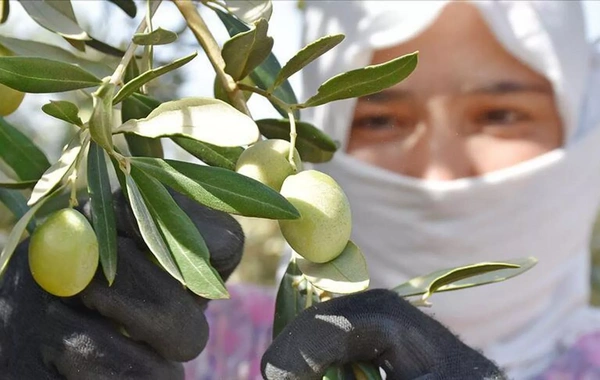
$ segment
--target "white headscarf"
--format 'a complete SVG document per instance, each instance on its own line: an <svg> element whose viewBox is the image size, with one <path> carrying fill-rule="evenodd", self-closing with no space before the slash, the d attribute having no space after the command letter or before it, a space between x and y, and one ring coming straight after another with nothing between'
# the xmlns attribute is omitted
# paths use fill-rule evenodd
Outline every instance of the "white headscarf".
<svg viewBox="0 0 600 380"><path fill-rule="evenodd" d="M547 78L552 83L565 130L566 142L564 147L522 163L478 177L448 181L429 181L403 176L359 161L339 151L331 162L315 166L334 177L347 193L351 203L354 223L352 239L363 249L370 269L372 287L393 287L411 278L445 268L485 261L498 261L527 256L537 256L539 264L527 273L502 283L432 296L430 312L468 343L482 350L517 379L523 379L540 372L562 348L587 331L600 330L600 315L588 306L590 290L590 258L588 244L600 197L600 111L593 101L600 98L591 93L600 91L600 77L591 68L600 66L586 40L582 4L570 1L474 1L500 43L513 55ZM434 21L446 2L370 1L306 2L305 41L313 41L326 34L343 33L347 36L341 45L308 67L303 74L304 93L312 94L321 83L336 74L370 64L373 50L392 46L415 36ZM303 114L303 119L312 122L345 145L355 104L353 98L312 109Z"/></svg>

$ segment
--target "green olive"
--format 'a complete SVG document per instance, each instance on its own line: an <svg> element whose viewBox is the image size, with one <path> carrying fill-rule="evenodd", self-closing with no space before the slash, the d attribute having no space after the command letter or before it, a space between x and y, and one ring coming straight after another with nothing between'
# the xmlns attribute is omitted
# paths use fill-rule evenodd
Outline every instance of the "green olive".
<svg viewBox="0 0 600 380"><path fill-rule="evenodd" d="M15 90L7 86L0 84L0 116L7 116L11 114L16 111L24 99L25 93ZM7 56L12 56L13 54L11 51L0 45L0 57Z"/></svg>
<svg viewBox="0 0 600 380"><path fill-rule="evenodd" d="M15 90L7 86L0 84L0 116L7 116L11 114L16 111L24 99L25 93Z"/></svg>
<svg viewBox="0 0 600 380"><path fill-rule="evenodd" d="M284 180L289 176L302 169L302 164L299 154L295 148L293 157L296 167L296 171L292 166L288 160L290 145L288 141L280 139L270 139L257 142L245 150L240 156L236 164L236 172L245 175L258 181L278 191L279 191Z"/></svg>
<svg viewBox="0 0 600 380"><path fill-rule="evenodd" d="M90 283L97 269L99 258L99 253L97 237L91 225L83 215L74 209L68 208L54 212L35 230L31 237L29 249L29 266L34 279L46 291L54 295L64 297L72 296L80 292Z"/></svg>
<svg viewBox="0 0 600 380"><path fill-rule="evenodd" d="M330 176L315 170L307 170L286 178L281 189L281 193L288 201L294 205L301 215L300 219L279 221L281 231L285 239L296 252L311 262L320 263L331 261L341 254L350 238L352 223L349 201L340 186Z"/></svg>

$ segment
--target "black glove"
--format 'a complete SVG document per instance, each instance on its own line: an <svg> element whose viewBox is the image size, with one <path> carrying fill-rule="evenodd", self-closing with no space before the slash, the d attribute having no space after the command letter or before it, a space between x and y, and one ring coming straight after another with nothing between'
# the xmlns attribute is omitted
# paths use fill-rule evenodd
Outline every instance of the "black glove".
<svg viewBox="0 0 600 380"><path fill-rule="evenodd" d="M100 268L90 285L78 295L67 298L58 298L43 291L33 280L28 265L28 239L20 244L13 257L0 286L0 378L13 380L76 379L94 380L99 379L183 379L183 362L193 359L204 349L208 336L208 328L204 313L208 300L196 296L147 258L148 251L140 237L132 214L123 196L119 192L115 197L118 226L118 254L117 273L113 284L110 288ZM211 262L225 280L241 260L244 237L239 224L229 215L203 207L182 196L173 194L175 199L182 209L186 211L204 237L211 254Z"/></svg>
<svg viewBox="0 0 600 380"><path fill-rule="evenodd" d="M500 370L489 360L462 342L445 327L390 290L377 289L342 297L318 304L304 311L279 334L263 356L261 366L265 379L320 379L328 368L356 362L367 362L384 369L388 379L455 380L484 379L506 379Z"/></svg>

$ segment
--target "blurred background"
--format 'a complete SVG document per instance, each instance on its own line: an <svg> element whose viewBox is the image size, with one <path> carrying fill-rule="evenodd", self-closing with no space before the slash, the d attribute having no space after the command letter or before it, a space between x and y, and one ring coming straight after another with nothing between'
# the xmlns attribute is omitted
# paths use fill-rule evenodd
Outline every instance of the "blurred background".
<svg viewBox="0 0 600 380"><path fill-rule="evenodd" d="M176 43L155 47L155 67L196 51L200 53L194 60L182 68L151 82L148 91L161 101L190 96L213 96L213 70L191 33L184 28L185 24L175 6L168 1L164 1L153 21L154 28L161 27L179 33ZM64 145L74 131L73 127L41 112L41 106L50 100L69 100L78 104L85 119L85 113L90 111L91 101L79 92L45 95L28 94L18 111L5 119L18 127L36 143L46 154L51 163L57 160ZM259 285L275 286L275 274L284 245L276 221L238 217L246 234L246 250L242 263L232 277L230 282L248 282ZM93 37L122 50L126 48L135 29L145 13L145 3L138 0L138 15L132 19L114 5L106 1L73 0L72 4L80 25ZM297 0L274 0L269 32L274 39L274 53L283 65L302 46L300 33L301 27L300 11ZM10 2L10 15L8 21L0 27L0 36L34 40L57 46L88 59L101 60L103 55L88 47L86 54L79 52L58 36L40 27L25 12L17 0ZM600 305L600 222L598 222L590 242L593 252L593 270L590 281L594 284L593 304ZM600 1L583 1L586 12L589 39L594 42L600 35ZM267 102L255 95L248 102L254 118L280 117ZM203 9L202 14L217 40L222 43L228 39L228 33L211 10ZM11 213L0 202L0 249L15 221ZM163 141L166 157L197 162L195 158L168 141ZM289 79L299 99L305 99L300 84L301 74L296 74ZM0 180L12 173L0 160Z"/></svg>

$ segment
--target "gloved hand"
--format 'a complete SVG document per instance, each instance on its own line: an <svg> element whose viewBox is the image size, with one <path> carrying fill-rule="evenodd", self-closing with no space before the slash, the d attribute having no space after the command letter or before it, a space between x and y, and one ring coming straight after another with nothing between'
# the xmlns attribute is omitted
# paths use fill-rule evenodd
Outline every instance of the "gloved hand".
<svg viewBox="0 0 600 380"><path fill-rule="evenodd" d="M318 304L304 311L277 336L262 358L261 369L265 379L289 380L294 379L320 379L330 366L340 366L356 362L369 362L384 369L388 379L452 380L489 379L506 379L500 370L489 360L462 342L445 327L390 290L376 289L337 298Z"/></svg>
<svg viewBox="0 0 600 380"><path fill-rule="evenodd" d="M20 244L11 261L0 287L0 378L13 380L78 379L92 380L101 379L183 379L183 362L193 359L204 349L208 336L208 328L204 313L208 300L196 296L147 258L147 249L140 236L133 215L120 192L115 194L115 208L118 224L118 255L117 272L113 285L109 287L100 267L89 286L78 295L67 298L58 298L43 291L33 280L28 265L28 239ZM239 224L229 215L203 207L179 194L172 194L180 207L188 214L204 237L211 254L211 262L225 280L241 260L244 237ZM84 214L89 217L88 207L84 207Z"/></svg>

